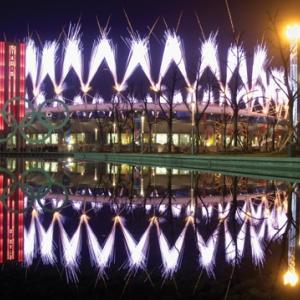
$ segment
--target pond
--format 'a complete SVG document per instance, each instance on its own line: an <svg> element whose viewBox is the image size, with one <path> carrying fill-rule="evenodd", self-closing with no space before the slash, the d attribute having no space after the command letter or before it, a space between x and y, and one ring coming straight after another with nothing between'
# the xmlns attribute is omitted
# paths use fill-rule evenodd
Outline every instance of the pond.
<svg viewBox="0 0 300 300"><path fill-rule="evenodd" d="M197 299L202 296L208 299L263 299L273 295L277 299L286 295L297 298L299 290L291 287L296 283L296 263L299 259L299 209L297 203L299 196L298 185L282 180L274 180L229 176L218 173L204 173L200 171L158 167L79 161L70 158L31 158L0 158L0 262L2 266L0 273L1 299L19 293L31 296L46 296L56 298L71 296L75 298L96 298L101 295L105 298L151 299L160 296L164 299L181 298Z"/></svg>

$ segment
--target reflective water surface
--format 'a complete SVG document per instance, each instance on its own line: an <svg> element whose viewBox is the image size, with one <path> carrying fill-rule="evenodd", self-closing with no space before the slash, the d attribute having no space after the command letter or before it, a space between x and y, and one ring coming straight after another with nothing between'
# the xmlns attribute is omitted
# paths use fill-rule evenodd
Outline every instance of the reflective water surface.
<svg viewBox="0 0 300 300"><path fill-rule="evenodd" d="M282 296L297 297L297 266L299 243L299 223L297 213L298 186L284 181L267 181L262 179L242 178L184 170L75 161L71 158L58 159L2 158L0 168L0 244L1 282L13 276L21 282L23 290L29 292L28 286L38 286L41 281L56 299L55 289L60 296L70 290L76 297L81 295L115 297L141 298L147 292L148 297L158 294L168 297L198 298L202 296L211 299L262 299L273 295L276 299ZM36 294L45 294L37 287ZM84 290L88 281L89 291ZM12 285L5 289L13 289Z"/></svg>

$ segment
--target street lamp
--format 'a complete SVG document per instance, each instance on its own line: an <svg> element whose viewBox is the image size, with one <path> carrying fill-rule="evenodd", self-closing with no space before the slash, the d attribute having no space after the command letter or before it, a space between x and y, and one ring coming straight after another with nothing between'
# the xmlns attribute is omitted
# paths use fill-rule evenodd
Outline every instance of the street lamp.
<svg viewBox="0 0 300 300"><path fill-rule="evenodd" d="M187 89L188 92L191 96L191 123L192 127L191 140L191 154L194 154L195 150L194 147L195 149L195 110L196 112L195 92L196 90L194 86L188 86Z"/></svg>
<svg viewBox="0 0 300 300"><path fill-rule="evenodd" d="M150 86L150 91L151 89L154 93L154 110L155 108L154 115L154 119L155 117L154 124L154 135L155 139L154 140L155 146L156 148L157 138L157 121L158 113L157 109L158 103L158 98L157 98L159 91L160 93L160 88L159 84L154 84Z"/></svg>
<svg viewBox="0 0 300 300"><path fill-rule="evenodd" d="M94 128L94 135L95 143L97 141L98 137L98 128Z"/></svg>
<svg viewBox="0 0 300 300"><path fill-rule="evenodd" d="M286 35L290 43L290 73L291 89L293 97L298 97L297 93L298 87L298 79L297 52L298 41L300 37L300 25L296 24L293 24L286 27ZM296 98L294 102L293 109L293 127L296 128L298 121L298 99Z"/></svg>
<svg viewBox="0 0 300 300"><path fill-rule="evenodd" d="M141 117L141 151L143 154L144 150L144 129L145 117L143 114Z"/></svg>

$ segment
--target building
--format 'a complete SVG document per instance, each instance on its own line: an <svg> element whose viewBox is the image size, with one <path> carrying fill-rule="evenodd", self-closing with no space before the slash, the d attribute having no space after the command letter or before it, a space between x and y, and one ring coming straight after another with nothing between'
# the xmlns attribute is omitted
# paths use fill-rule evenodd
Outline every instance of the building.
<svg viewBox="0 0 300 300"><path fill-rule="evenodd" d="M12 182L12 178L7 174L3 173L0 176L0 195L5 198L0 203L0 263L3 263L7 261L13 261L22 262L24 258L24 215L23 211L24 205L24 195L21 189L16 184ZM18 181L18 175L14 178ZM14 188L15 186L15 190L10 190Z"/></svg>
<svg viewBox="0 0 300 300"><path fill-rule="evenodd" d="M0 42L0 111L3 110L0 114L0 138L4 138L8 136L10 132L16 128L17 124L24 118L25 112L25 105L24 101L25 93L25 59L26 45L22 43L14 43ZM17 148L19 151L24 145L24 141L22 141L21 135L18 133L12 137ZM4 148L6 144L2 144L2 148Z"/></svg>

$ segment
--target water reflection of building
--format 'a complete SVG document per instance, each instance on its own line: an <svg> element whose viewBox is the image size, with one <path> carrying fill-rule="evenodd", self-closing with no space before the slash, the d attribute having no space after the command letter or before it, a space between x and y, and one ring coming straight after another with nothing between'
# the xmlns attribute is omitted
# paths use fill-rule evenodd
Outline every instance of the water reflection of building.
<svg viewBox="0 0 300 300"><path fill-rule="evenodd" d="M17 214L2 214L2 245L3 261L13 259L22 261L22 243L24 243L24 264L29 267L39 261L46 265L60 265L65 269L69 279L76 280L81 266L80 261L86 259L103 275L112 262L113 253L118 252L117 245L121 242L126 248L126 262L123 254L122 263L131 271L147 269L148 249L157 254L157 268L162 261L162 277L172 276L180 267L183 254L187 243L191 243L191 232L194 239L192 246L196 253L195 262L196 271L201 268L210 276L217 271L216 265L220 262L218 257L222 255L228 265L238 264L249 254L254 265L262 265L265 259L265 245L274 240L280 240L286 232L288 221L288 206L286 186L276 185L276 193L270 189L265 180L241 180L237 188L236 198L226 190L212 189L225 179L218 174L207 174L199 177L204 181L200 185L194 183L197 173L166 172L160 169L157 176L162 179L161 190L150 196L146 186L154 175L151 168L111 166L102 165L96 166L98 187L93 179L95 175L95 165L85 166L84 173L92 186L80 184L82 168L76 169L72 160L68 160L60 165L43 164L39 167L44 166L55 174L62 171L67 172L71 168L62 166L71 164L75 171L75 178L71 176L67 188L69 201L63 203L66 196L54 189L37 202L33 202L33 207L27 207L26 226L22 225L23 213L10 231L6 229L7 218L18 218ZM31 186L39 188L43 183L38 173L36 176L27 176ZM16 202L8 201L8 205L15 203L22 207L22 194L19 190L11 194ZM177 178L177 183L171 186L171 190L181 192L170 196L166 192L172 182L172 177ZM8 175L2 174L1 194L9 182ZM173 237L168 234L172 222L177 225ZM226 177L225 184L230 185L239 182ZM45 212L40 204L44 205L47 209L58 209L59 212ZM19 164L11 161L10 164L17 174ZM202 186L206 191L199 202L199 190ZM131 221L127 223L128 216L138 216ZM86 254L81 252L82 247L89 250ZM251 191L250 186L256 186L256 192ZM174 221L161 223L158 220L172 220ZM127 193L134 187L134 194ZM6 233L16 232L15 237ZM29 163L25 161L24 166L31 167ZM232 222L235 222L236 230L233 230ZM8 244L15 252L9 252ZM159 247L159 251L153 249L154 245ZM151 244L154 237L158 242ZM116 237L122 240L115 243ZM104 185L102 180L106 181L108 185ZM183 183L180 189L180 179Z"/></svg>
<svg viewBox="0 0 300 300"><path fill-rule="evenodd" d="M7 261L15 261L22 262L24 258L24 216L23 212L24 204L24 195L22 189L15 185L18 180L18 174L13 181L11 177L4 173L0 174L0 196L2 197L2 201L0 203L0 263Z"/></svg>

